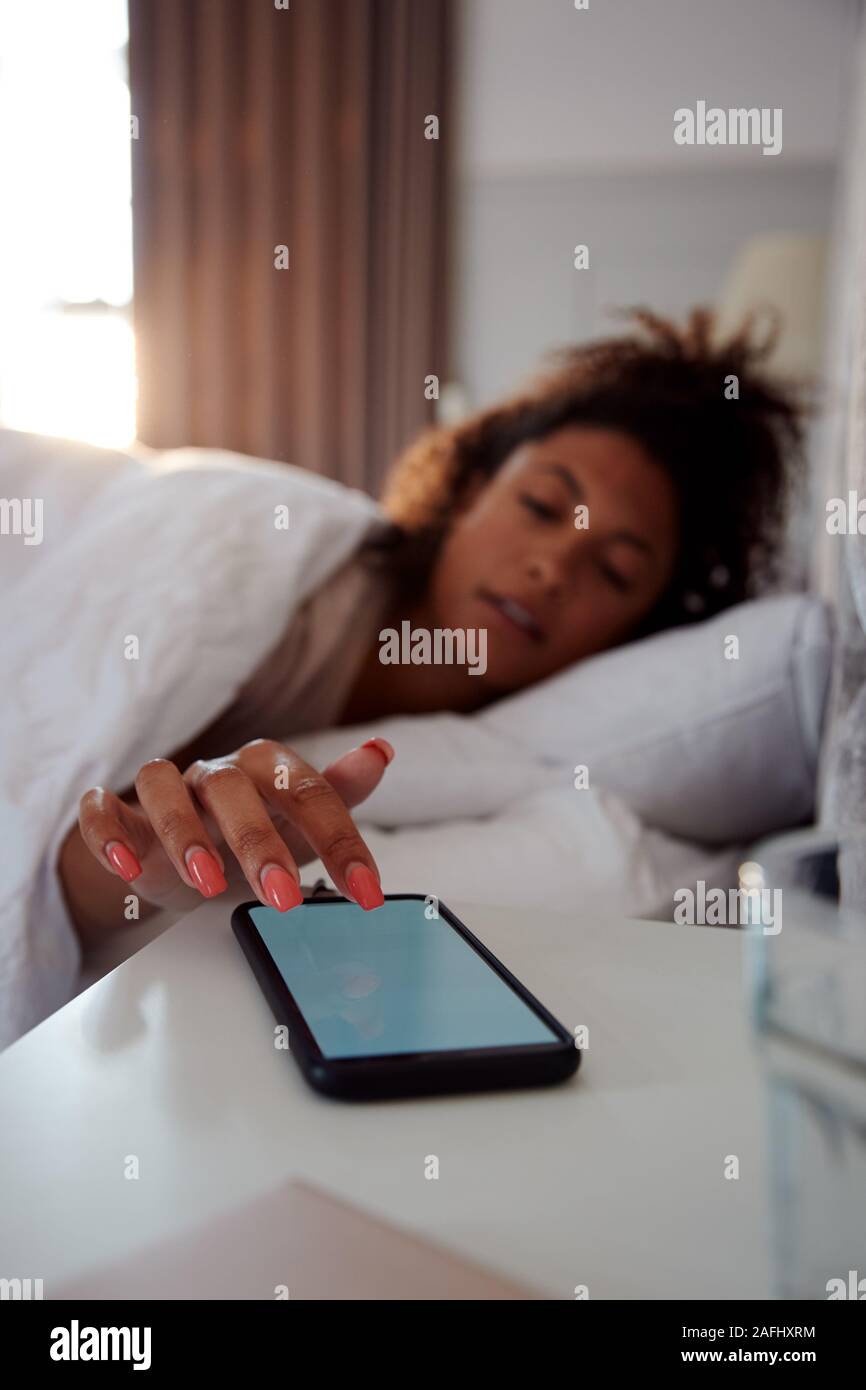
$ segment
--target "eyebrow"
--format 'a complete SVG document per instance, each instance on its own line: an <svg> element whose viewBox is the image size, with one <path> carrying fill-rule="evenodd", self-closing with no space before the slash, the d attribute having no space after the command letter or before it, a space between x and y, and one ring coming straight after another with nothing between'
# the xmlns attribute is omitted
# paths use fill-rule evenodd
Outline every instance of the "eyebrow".
<svg viewBox="0 0 866 1390"><path fill-rule="evenodd" d="M543 465L543 471L554 473L564 481L574 496L578 501L582 500L584 495L583 489L569 469L560 463L551 462Z"/></svg>
<svg viewBox="0 0 866 1390"><path fill-rule="evenodd" d="M566 483L574 498L579 502L583 501L585 494L579 482L565 465L555 462L550 462L543 465L543 471L552 472ZM651 557L654 553L653 548L649 542L632 531L619 531L609 539L629 544Z"/></svg>

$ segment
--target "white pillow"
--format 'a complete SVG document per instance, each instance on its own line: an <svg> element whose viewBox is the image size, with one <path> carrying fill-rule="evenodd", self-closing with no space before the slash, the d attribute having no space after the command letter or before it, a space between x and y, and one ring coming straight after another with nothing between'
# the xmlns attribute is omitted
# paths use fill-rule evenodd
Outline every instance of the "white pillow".
<svg viewBox="0 0 866 1390"><path fill-rule="evenodd" d="M822 722L831 666L832 638L829 613L823 601L808 595L786 595L740 604L703 623L669 631L600 655L484 710L480 717L485 726L554 765L568 759L588 767L590 783L616 792L649 824L681 838L715 844L749 839L806 821L813 812Z"/></svg>
<svg viewBox="0 0 866 1390"><path fill-rule="evenodd" d="M293 740L308 760L321 767L348 747L377 733L391 740L399 753L382 784L357 813L362 820L388 827L490 815L536 790L573 785L576 766L587 767L589 786L613 791L649 825L685 840L710 844L740 843L802 823L812 815L822 720L830 669L832 640L829 613L822 601L807 595L787 595L741 604L708 621L669 631L598 655L472 716L445 714L396 718Z"/></svg>

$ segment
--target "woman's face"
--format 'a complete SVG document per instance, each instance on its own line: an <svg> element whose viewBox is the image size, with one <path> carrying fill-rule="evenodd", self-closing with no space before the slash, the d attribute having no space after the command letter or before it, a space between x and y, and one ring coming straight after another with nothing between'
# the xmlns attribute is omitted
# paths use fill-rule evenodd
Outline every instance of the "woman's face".
<svg viewBox="0 0 866 1390"><path fill-rule="evenodd" d="M491 480L472 489L444 540L433 570L424 607L430 625L442 628L487 628L487 672L478 682L499 692L517 689L582 658L625 641L658 600L671 579L678 554L679 532L677 493L669 477L630 436L611 429L569 426L517 448Z"/></svg>

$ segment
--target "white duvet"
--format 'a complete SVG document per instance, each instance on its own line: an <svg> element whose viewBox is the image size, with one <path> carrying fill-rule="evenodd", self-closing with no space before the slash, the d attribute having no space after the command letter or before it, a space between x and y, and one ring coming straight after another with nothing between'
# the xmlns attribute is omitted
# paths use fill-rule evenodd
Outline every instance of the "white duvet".
<svg viewBox="0 0 866 1390"><path fill-rule="evenodd" d="M57 853L87 786L128 786L142 762L183 745L223 709L279 636L292 612L350 555L381 517L372 500L299 470L217 451L183 450L146 458L108 455L45 439L0 432L0 498L39 497L43 502L43 541L26 547L21 536L0 535L0 639L3 656L2 727L0 731L0 1045L5 1045L67 1000L76 988L81 958L54 872ZM432 718L387 723L399 755L369 812L376 820L367 833L389 891L430 891L447 898L582 911L596 905L633 914L657 912L670 898L672 886L714 872L726 855L706 865L696 850L645 830L616 798L592 790L577 791L522 749L518 756L464 720L454 725ZM349 745L351 733L342 730L297 741L302 750L321 764ZM477 756L477 794L454 806L449 769ZM289 506L289 530L274 527L276 506Z"/></svg>

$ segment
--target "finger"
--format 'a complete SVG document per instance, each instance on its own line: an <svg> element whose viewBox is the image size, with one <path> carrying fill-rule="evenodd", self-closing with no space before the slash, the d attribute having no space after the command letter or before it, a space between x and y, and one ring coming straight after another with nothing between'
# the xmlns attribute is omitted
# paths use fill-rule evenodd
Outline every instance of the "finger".
<svg viewBox="0 0 866 1390"><path fill-rule="evenodd" d="M79 825L82 837L89 850L104 868L130 882L142 874L142 866L138 857L144 847L138 844L128 824L124 805L116 795L103 787L97 786L86 791L79 802Z"/></svg>
<svg viewBox="0 0 866 1390"><path fill-rule="evenodd" d="M321 859L341 892L367 910L380 906L384 900L375 861L353 821L341 797L328 780L290 749L269 740L258 740L240 750L243 766L264 795L300 833Z"/></svg>
<svg viewBox="0 0 866 1390"><path fill-rule="evenodd" d="M374 738L347 752L324 769L323 775L340 796L346 806L351 808L364 802L378 786L394 756L394 748L383 738Z"/></svg>
<svg viewBox="0 0 866 1390"><path fill-rule="evenodd" d="M254 782L243 769L233 762L198 760L184 774L185 782L206 811L217 824L227 844L238 861L252 889L263 903L283 912L299 905L303 902L297 865L288 847L275 828L261 794Z"/></svg>
<svg viewBox="0 0 866 1390"><path fill-rule="evenodd" d="M225 890L227 886L223 871L223 862L198 812L182 776L175 764L163 759L154 759L143 766L136 777L135 786L138 799L168 857L184 883L200 892L206 898L214 897Z"/></svg>
<svg viewBox="0 0 866 1390"><path fill-rule="evenodd" d="M351 808L366 800L379 783L395 753L392 746L383 738L374 738L342 755L323 770L323 774L340 796L346 806ZM273 785L261 783L260 788L271 809L271 814L281 835L286 841L298 864L303 864L315 856L300 833L286 817L284 806L278 802Z"/></svg>

